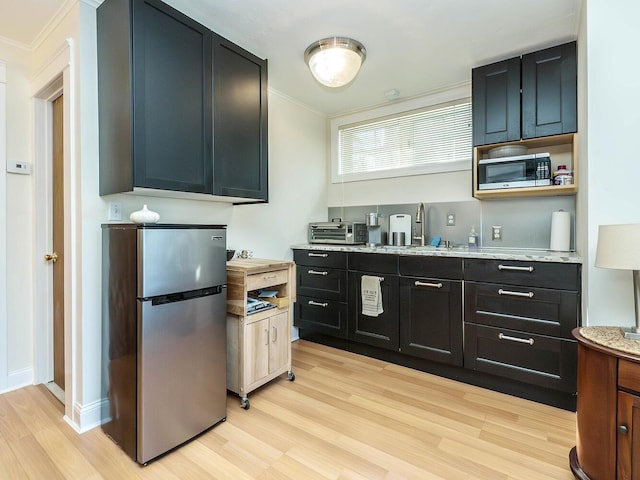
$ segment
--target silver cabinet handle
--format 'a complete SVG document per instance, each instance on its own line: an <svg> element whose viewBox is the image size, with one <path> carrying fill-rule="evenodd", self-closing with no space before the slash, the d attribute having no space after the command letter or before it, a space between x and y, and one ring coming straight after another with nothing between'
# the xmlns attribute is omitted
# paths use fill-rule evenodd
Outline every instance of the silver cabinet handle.
<svg viewBox="0 0 640 480"><path fill-rule="evenodd" d="M265 329L265 345L268 345L269 341L269 330L267 329Z"/></svg>
<svg viewBox="0 0 640 480"><path fill-rule="evenodd" d="M629 430L628 431L628 427L625 425L619 425L618 428L618 432L622 435L627 435Z"/></svg>
<svg viewBox="0 0 640 480"><path fill-rule="evenodd" d="M527 339L523 339L515 337L508 336L501 333L500 333L498 337L501 340L505 340L532 345L534 344L534 339L532 338Z"/></svg>
<svg viewBox="0 0 640 480"><path fill-rule="evenodd" d="M325 253L326 254L320 254L308 252L308 257L316 257L327 258L329 255Z"/></svg>
<svg viewBox="0 0 640 480"><path fill-rule="evenodd" d="M211 240L223 240L224 238L223 236L213 235L211 236Z"/></svg>
<svg viewBox="0 0 640 480"><path fill-rule="evenodd" d="M531 298L535 297L533 292L517 292L500 289L498 291L499 296L500 295L504 295L522 297Z"/></svg>
<svg viewBox="0 0 640 480"><path fill-rule="evenodd" d="M320 275L324 276L328 275L328 272L326 271L322 271L308 270L308 274L315 275Z"/></svg>
<svg viewBox="0 0 640 480"><path fill-rule="evenodd" d="M265 280L269 280L277 278L277 275L266 275L262 277L264 281Z"/></svg>
<svg viewBox="0 0 640 480"><path fill-rule="evenodd" d="M322 303L316 302L312 300L309 300L308 303L309 305L318 306L325 308L328 306L328 303Z"/></svg>
<svg viewBox="0 0 640 480"><path fill-rule="evenodd" d="M423 282L419 281L415 281L415 286L419 286L437 288L442 288L443 286L444 285L440 282L436 283Z"/></svg>
<svg viewBox="0 0 640 480"><path fill-rule="evenodd" d="M515 271L519 271L528 272L530 273L534 271L534 267L532 266L525 267L513 266L499 264L498 267L499 270Z"/></svg>
<svg viewBox="0 0 640 480"><path fill-rule="evenodd" d="M273 337L272 342L275 343L277 342L277 327L275 326L273 326Z"/></svg>

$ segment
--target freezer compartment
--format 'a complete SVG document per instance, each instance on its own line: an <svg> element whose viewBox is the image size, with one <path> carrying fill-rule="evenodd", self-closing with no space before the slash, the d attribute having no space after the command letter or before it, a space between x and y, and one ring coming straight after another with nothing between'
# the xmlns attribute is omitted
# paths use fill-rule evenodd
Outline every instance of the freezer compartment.
<svg viewBox="0 0 640 480"><path fill-rule="evenodd" d="M222 228L150 228L137 230L138 240L138 274L137 297L146 298L178 292L192 291L212 286L226 284L226 230Z"/></svg>
<svg viewBox="0 0 640 480"><path fill-rule="evenodd" d="M137 461L145 463L192 438L225 418L226 414L226 287L220 287L217 294L198 296L193 292L183 296L173 295L146 301L138 301L138 376L137 380L138 410ZM210 289L202 293L210 293L217 289Z"/></svg>

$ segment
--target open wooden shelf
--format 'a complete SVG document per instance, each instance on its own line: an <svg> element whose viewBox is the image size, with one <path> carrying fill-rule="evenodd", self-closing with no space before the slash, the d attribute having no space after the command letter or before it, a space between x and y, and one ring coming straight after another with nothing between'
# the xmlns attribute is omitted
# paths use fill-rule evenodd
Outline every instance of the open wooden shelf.
<svg viewBox="0 0 640 480"><path fill-rule="evenodd" d="M503 143L478 146L474 147L473 156L473 196L478 199L522 197L576 195L578 188L578 160L577 149L578 139L576 133L572 133ZM552 172L561 164L565 164L573 173L574 183L570 185L558 185L504 189L478 190L477 168L479 160L487 158L489 150L505 145L526 145L529 153L549 152L551 154Z"/></svg>

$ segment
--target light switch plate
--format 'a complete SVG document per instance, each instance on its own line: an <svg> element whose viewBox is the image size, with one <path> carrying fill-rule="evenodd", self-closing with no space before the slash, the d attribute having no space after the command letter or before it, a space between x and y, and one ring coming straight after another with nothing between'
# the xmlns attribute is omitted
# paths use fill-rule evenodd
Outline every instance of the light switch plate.
<svg viewBox="0 0 640 480"><path fill-rule="evenodd" d="M121 221L122 219L122 204L118 202L109 202L108 221Z"/></svg>

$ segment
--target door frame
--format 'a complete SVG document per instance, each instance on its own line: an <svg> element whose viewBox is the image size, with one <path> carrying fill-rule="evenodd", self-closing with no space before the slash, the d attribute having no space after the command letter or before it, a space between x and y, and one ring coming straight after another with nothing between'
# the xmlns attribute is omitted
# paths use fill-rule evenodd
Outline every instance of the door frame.
<svg viewBox="0 0 640 480"><path fill-rule="evenodd" d="M73 40L68 38L46 65L35 76L32 83L33 100L34 186L34 249L33 253L34 275L34 383L46 383L53 378L53 279L52 270L42 256L52 248L53 231L52 207L52 101L64 92L63 105L63 175L65 179L63 190L65 216L63 225L65 242L64 249L64 275L65 415L70 424L75 425L73 406L77 397L75 387L77 382L74 347L76 309L74 303L80 292L73 292L73 274L78 256L73 248L72 226L77 218L74 212L77 195L73 184L75 176L74 153L75 134L72 113L74 109L73 70Z"/></svg>
<svg viewBox="0 0 640 480"><path fill-rule="evenodd" d="M0 392L5 391L8 385L8 348L7 339L8 333L7 304L6 300L7 294L6 271L6 237L7 233L6 228L6 219L7 209L6 201L4 205L0 210ZM6 141L7 137L6 132L6 65L4 61L0 60L0 198L6 199Z"/></svg>

